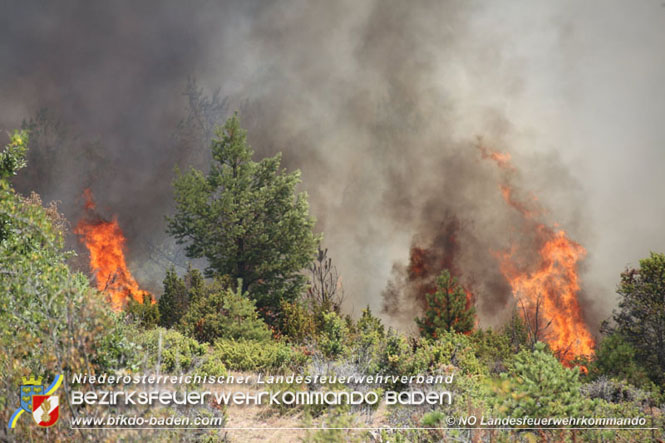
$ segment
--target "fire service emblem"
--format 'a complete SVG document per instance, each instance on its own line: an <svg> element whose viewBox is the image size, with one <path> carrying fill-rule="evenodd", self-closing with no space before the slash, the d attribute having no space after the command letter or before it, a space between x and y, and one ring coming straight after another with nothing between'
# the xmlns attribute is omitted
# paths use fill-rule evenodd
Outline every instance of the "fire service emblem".
<svg viewBox="0 0 665 443"><path fill-rule="evenodd" d="M48 427L54 425L57 421L59 417L59 399L57 395L53 395L62 383L62 376L57 374L52 383L46 388L42 383L42 379L32 377L22 379L22 384L20 387L20 406L10 418L8 428L14 428L20 416L26 411L31 414L36 424L43 427Z"/></svg>

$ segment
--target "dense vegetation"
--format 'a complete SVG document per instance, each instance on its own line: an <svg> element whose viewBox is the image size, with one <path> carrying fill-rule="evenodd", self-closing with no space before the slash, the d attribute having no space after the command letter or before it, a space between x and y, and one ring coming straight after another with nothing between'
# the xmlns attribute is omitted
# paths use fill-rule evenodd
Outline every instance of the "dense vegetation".
<svg viewBox="0 0 665 443"><path fill-rule="evenodd" d="M22 197L11 188L10 179L24 164L27 133L15 133L0 158L0 344L3 348L0 416L5 424L15 405L15 395L21 377L37 373L49 379L54 373L153 372L222 375L232 371L319 375L385 375L456 374L452 386L411 386L400 381L381 386L341 385L336 389L378 390L451 389L455 396L451 406L391 406L382 411L382 426L397 428L429 427L425 430L386 429L372 438L388 441L426 441L475 439L577 441L647 440L665 437L664 359L665 254L653 254L622 275L618 293L622 297L617 310L605 326L594 357L580 362L587 370L563 367L544 343L532 341L518 312L501 330L476 329L474 308L468 305L466 294L446 270L442 270L436 292L426 295L427 307L416 322L422 336L410 336L388 327L367 307L356 320L341 313L341 292L332 260L319 248L304 194L295 194L298 173L287 174L279 168L279 156L255 162L235 116L221 129L212 144L214 162L207 176L193 170L175 180L176 215L169 221L169 232L187 244L190 256L208 258L207 278L192 266L180 277L173 268L166 272L157 304L130 302L122 314L113 314L85 276L70 271L62 241L66 225L54 206L43 207L37 196ZM501 417L529 415L536 417L646 417L653 431L605 430L446 430L445 418L471 415ZM333 427L363 426L379 410L363 404L350 407L274 407L272 413L296 416L305 426L315 421ZM222 431L172 431L151 435L163 440L216 441L226 438ZM312 441L368 440L369 434L334 429L308 433ZM3 430L3 439L42 440L45 434L26 420L14 431ZM51 440L100 437L76 433L62 421L47 434ZM121 430L108 439L138 439L146 435ZM225 410L208 406L202 409L209 415L223 415ZM329 386L296 386L292 389L333 389Z"/></svg>

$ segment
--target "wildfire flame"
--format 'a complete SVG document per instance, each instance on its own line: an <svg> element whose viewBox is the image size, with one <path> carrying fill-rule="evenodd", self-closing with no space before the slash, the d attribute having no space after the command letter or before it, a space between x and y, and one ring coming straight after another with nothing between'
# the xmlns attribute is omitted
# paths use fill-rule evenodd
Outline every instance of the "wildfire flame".
<svg viewBox="0 0 665 443"><path fill-rule="evenodd" d="M139 302L143 302L144 295L149 297L154 304L154 299L149 292L141 289L129 270L127 266L124 253L126 240L116 218L109 221L103 219L93 212L96 207L92 193L88 188L83 193L85 201L86 217L80 220L73 232L81 236L80 240L84 243L90 254L90 270L95 274L97 289L108 294L113 310L118 311L122 309L130 297Z"/></svg>
<svg viewBox="0 0 665 443"><path fill-rule="evenodd" d="M534 313L537 308L546 326L542 337L549 345L564 365L571 366L575 357L593 355L595 342L584 321L578 299L579 287L578 264L586 254L586 250L579 244L569 238L564 230L554 228L536 221L536 217L543 212L531 202L522 201L517 197L507 181L499 186L503 199L523 217L524 224L536 239L539 246L536 262L528 266L523 265L524 257L532 251L523 251L515 244L510 250L497 254L501 271L510 284L514 297L521 302L525 311ZM482 158L488 158L494 161L498 167L509 172L515 171L508 154L494 153L480 146Z"/></svg>

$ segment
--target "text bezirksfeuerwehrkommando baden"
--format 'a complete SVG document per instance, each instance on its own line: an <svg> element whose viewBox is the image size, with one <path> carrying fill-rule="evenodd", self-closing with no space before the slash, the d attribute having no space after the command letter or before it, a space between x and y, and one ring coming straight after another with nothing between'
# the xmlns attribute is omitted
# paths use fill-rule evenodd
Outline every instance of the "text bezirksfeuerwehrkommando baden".
<svg viewBox="0 0 665 443"><path fill-rule="evenodd" d="M79 384L98 385L118 385L173 384L177 385L186 384L198 385L203 384L280 384L284 383L291 384L342 384L355 385L372 384L376 385L400 383L405 384L450 384L453 380L453 375L355 375L347 376L325 375L265 375L261 374L253 375L230 375L216 376L192 374L184 375L162 375L146 374L118 375L102 374L98 375L80 374L73 374L71 382L75 385Z"/></svg>

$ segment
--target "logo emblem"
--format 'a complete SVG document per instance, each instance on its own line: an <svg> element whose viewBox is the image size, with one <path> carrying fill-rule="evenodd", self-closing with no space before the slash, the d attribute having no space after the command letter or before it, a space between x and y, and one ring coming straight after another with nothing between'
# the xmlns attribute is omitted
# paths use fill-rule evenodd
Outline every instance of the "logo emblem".
<svg viewBox="0 0 665 443"><path fill-rule="evenodd" d="M14 428L20 416L26 412L32 415L34 420L39 426L48 427L56 423L59 417L59 399L57 395L53 395L60 386L63 380L61 375L56 375L52 383L46 388L42 383L42 379L33 377L27 378L23 378L19 390L20 406L12 415L9 421L8 428Z"/></svg>
<svg viewBox="0 0 665 443"><path fill-rule="evenodd" d="M34 395L32 406L33 410L32 413L34 421L40 426L45 427L49 427L56 423L59 417L59 407L58 396L40 395Z"/></svg>

